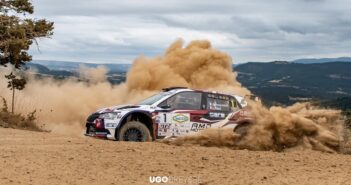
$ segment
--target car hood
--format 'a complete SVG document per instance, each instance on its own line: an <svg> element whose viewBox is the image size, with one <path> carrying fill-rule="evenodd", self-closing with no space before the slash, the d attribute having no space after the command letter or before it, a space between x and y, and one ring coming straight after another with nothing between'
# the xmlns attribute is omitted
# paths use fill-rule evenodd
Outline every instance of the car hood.
<svg viewBox="0 0 351 185"><path fill-rule="evenodd" d="M96 112L99 113L111 112L126 111L130 111L139 110L146 111L150 112L156 108L149 106L151 105L117 105L119 106L114 106L101 109Z"/></svg>

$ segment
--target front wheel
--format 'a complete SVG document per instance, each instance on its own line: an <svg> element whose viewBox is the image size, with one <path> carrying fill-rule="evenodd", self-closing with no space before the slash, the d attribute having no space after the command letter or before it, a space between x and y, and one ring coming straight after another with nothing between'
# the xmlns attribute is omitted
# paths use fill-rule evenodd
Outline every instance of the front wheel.
<svg viewBox="0 0 351 185"><path fill-rule="evenodd" d="M151 141L151 137L149 129L146 126L146 125L140 122L136 121L132 121L128 122L124 125L121 128L118 135L118 140L121 141L127 141L140 142Z"/></svg>

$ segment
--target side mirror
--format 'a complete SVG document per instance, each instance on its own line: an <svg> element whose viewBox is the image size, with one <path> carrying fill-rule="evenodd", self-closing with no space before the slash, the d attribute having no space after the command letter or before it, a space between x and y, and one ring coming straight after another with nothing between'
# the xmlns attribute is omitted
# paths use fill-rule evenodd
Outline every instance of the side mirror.
<svg viewBox="0 0 351 185"><path fill-rule="evenodd" d="M261 100L258 96L254 95L245 95L245 97L247 97L251 100L258 102L261 102Z"/></svg>
<svg viewBox="0 0 351 185"><path fill-rule="evenodd" d="M166 109L170 109L172 107L169 105L163 105L159 108Z"/></svg>

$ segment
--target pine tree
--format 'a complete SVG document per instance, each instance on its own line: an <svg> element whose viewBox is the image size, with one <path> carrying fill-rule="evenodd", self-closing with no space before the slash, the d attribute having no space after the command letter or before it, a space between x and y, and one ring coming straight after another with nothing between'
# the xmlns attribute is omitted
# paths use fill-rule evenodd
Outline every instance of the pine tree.
<svg viewBox="0 0 351 185"><path fill-rule="evenodd" d="M9 81L8 82L8 86L6 87L10 88L11 91L12 89L12 104L11 102L12 106L11 113L14 113L14 104L15 92L16 88L18 90L22 90L24 89L26 84L26 80L22 78L16 78L16 77L12 72L8 75L5 75L5 79L6 77Z"/></svg>
<svg viewBox="0 0 351 185"><path fill-rule="evenodd" d="M50 22L45 19L26 18L28 14L33 14L34 8L30 1L31 0L0 0L0 66L6 66L8 65L13 66L13 72L5 76L9 81L8 87L12 90L13 94L12 105L14 104L14 95L15 89L22 90L25 86L26 82L24 78L20 77L17 78L14 71L17 70L22 70L21 66L25 65L25 63L31 61L32 57L28 53L29 48L32 43L38 44L36 39L41 38L50 37L53 33L53 22ZM12 113L14 109L12 106Z"/></svg>

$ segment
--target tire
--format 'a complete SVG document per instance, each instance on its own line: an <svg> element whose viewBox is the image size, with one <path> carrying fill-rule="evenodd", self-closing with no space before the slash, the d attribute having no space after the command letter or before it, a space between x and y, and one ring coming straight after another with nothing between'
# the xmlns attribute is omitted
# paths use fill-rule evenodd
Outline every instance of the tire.
<svg viewBox="0 0 351 185"><path fill-rule="evenodd" d="M86 134L90 134L94 132L95 131L93 127L90 125L88 125L86 130Z"/></svg>
<svg viewBox="0 0 351 185"><path fill-rule="evenodd" d="M120 141L124 141L143 142L150 141L152 140L149 129L146 126L146 125L140 122L136 121L130 121L123 125L120 130L118 136L118 140Z"/></svg>
<svg viewBox="0 0 351 185"><path fill-rule="evenodd" d="M240 135L240 137L242 137L246 135L251 126L251 124L249 123L243 123L239 124L236 128L235 126L234 132Z"/></svg>

